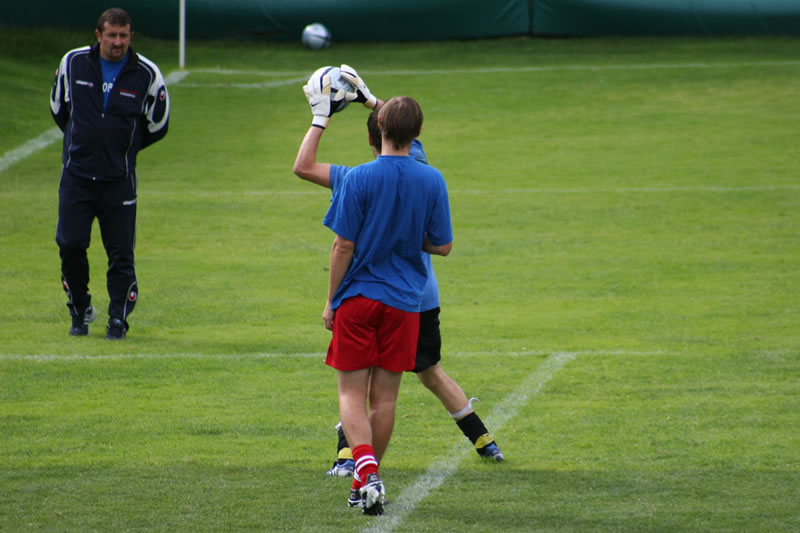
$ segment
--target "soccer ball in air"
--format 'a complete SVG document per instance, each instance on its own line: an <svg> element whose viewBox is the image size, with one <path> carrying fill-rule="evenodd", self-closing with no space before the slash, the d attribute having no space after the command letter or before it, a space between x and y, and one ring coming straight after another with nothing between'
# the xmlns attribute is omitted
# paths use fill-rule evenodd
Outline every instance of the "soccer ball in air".
<svg viewBox="0 0 800 533"><path fill-rule="evenodd" d="M327 28L322 23L312 23L305 27L302 33L302 42L305 47L312 50L319 50L329 47L331 42L331 35Z"/></svg>

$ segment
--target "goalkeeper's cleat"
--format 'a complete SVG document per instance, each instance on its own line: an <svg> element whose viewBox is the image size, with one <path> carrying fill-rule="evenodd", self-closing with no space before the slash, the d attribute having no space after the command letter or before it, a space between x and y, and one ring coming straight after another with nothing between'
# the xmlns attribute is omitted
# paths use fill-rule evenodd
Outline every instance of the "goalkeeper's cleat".
<svg viewBox="0 0 800 533"><path fill-rule="evenodd" d="M504 461L505 457L501 450L499 448L496 443L492 442L483 448L477 451L482 458L495 461L500 462Z"/></svg>
<svg viewBox="0 0 800 533"><path fill-rule="evenodd" d="M348 501L348 506L352 508L361 507L362 498L359 489L351 489Z"/></svg>
<svg viewBox="0 0 800 533"><path fill-rule="evenodd" d="M333 466L327 471L327 476L348 478L353 476L355 467L355 464L353 460L348 459L341 463L338 460L334 462Z"/></svg>
<svg viewBox="0 0 800 533"><path fill-rule="evenodd" d="M373 515L382 515L384 511L383 506L385 499L385 487L379 476L375 473L368 475L366 481L360 489L362 505L362 510L364 514Z"/></svg>
<svg viewBox="0 0 800 533"><path fill-rule="evenodd" d="M89 305L84 311L72 317L72 325L69 334L72 336L84 336L89 334L89 324L94 321L97 315L96 309L93 306Z"/></svg>

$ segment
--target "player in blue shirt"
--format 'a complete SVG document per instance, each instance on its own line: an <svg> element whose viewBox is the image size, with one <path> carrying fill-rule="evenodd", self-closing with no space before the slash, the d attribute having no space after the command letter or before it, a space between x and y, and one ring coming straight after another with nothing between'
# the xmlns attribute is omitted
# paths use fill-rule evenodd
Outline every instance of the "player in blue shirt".
<svg viewBox="0 0 800 533"><path fill-rule="evenodd" d="M468 400L462 389L443 369L440 363L441 355L441 339L439 325L439 303L438 286L429 254L423 254L428 276L421 305L419 340L414 371L422 383L437 396L465 435L474 444L479 456L500 462L505 458L479 417L472 409L473 400ZM295 175L322 186L330 188L335 192L351 167L317 162L317 151L324 129L312 126L307 133L298 152L294 168ZM338 427L338 456L328 475L346 477L353 474L353 462L350 448L339 423ZM377 110L383 103L375 98L376 109L371 113L367 122L370 145L376 158L381 152L381 135L377 122ZM420 162L428 164L422 144L418 139L414 139L410 148L410 156ZM346 74L348 70L343 64L342 68Z"/></svg>
<svg viewBox="0 0 800 533"><path fill-rule="evenodd" d="M428 276L421 251L447 256L452 248L452 231L446 185L440 171L409 158L411 142L421 131L423 115L418 103L409 97L395 97L382 106L378 116L383 142L381 155L375 161L352 168L335 192L323 223L335 233L330 259L328 296L322 317L326 327L333 332L325 363L337 370L340 415L343 430L351 445L355 468L352 493L358 490L361 507L366 514L382 514L385 488L378 474L380 461L387 447L393 430L397 397L403 372L414 368L419 327L419 307ZM331 82L325 80L319 85L313 76L306 88L312 87L311 94Z"/></svg>

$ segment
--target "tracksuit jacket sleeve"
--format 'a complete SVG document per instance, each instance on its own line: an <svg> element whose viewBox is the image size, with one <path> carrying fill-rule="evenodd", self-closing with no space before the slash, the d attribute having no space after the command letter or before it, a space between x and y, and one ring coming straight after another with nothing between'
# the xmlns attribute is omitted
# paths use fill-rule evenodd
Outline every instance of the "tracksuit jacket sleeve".
<svg viewBox="0 0 800 533"><path fill-rule="evenodd" d="M144 148L164 137L167 133L168 127L170 107L170 100L163 76L155 64L150 63L156 74L149 88L145 105L145 111L143 117L144 124L141 148Z"/></svg>
<svg viewBox="0 0 800 533"><path fill-rule="evenodd" d="M69 112L67 103L69 98L68 92L69 86L67 75L67 54L62 59L57 71L50 95L50 110L54 120L60 129L64 132L69 118Z"/></svg>

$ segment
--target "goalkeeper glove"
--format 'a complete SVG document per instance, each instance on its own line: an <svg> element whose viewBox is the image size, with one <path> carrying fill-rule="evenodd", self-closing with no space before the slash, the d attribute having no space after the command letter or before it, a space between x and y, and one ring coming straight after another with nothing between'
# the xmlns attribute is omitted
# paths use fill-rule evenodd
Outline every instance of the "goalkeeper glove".
<svg viewBox="0 0 800 533"><path fill-rule="evenodd" d="M370 109L374 109L377 104L377 99L370 91L364 82L359 76L355 69L343 63L340 68L342 78L348 82L354 87L355 91L346 93L345 98L349 101L361 102Z"/></svg>
<svg viewBox="0 0 800 533"><path fill-rule="evenodd" d="M311 108L313 114L312 125L325 129L329 123L330 117L333 113L331 103L330 92L331 94L331 79L326 67L317 70L309 79L307 84L303 86L303 90Z"/></svg>

